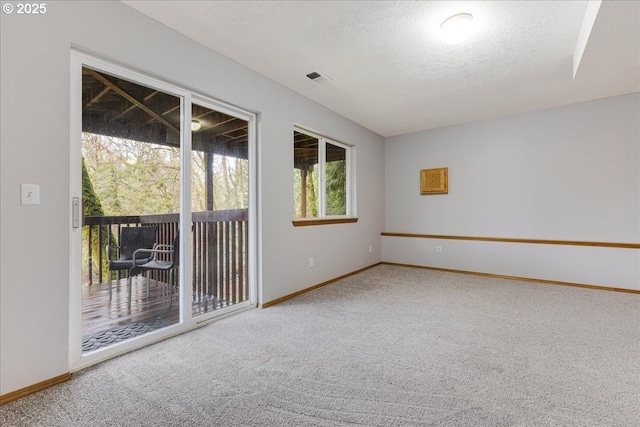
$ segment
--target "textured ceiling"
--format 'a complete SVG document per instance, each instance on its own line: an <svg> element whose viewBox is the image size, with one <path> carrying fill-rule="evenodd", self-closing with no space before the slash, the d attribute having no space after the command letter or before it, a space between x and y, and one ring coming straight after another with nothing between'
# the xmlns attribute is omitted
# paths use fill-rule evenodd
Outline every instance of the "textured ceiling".
<svg viewBox="0 0 640 427"><path fill-rule="evenodd" d="M573 76L573 56L587 6L584 1L210 1L124 1L130 6L218 52L384 136L389 136L640 91L640 1L602 2L575 80ZM439 24L448 17L459 12L472 13L478 28L474 37L468 42L456 45L443 44L438 37ZM331 78L319 84L304 77L314 70Z"/></svg>

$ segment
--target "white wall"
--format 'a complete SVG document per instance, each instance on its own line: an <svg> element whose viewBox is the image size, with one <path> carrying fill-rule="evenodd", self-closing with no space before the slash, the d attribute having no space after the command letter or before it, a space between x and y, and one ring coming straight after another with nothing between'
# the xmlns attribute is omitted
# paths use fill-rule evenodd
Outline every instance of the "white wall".
<svg viewBox="0 0 640 427"><path fill-rule="evenodd" d="M69 250L70 202L70 53L73 46L199 92L259 113L261 131L259 137L259 178L262 192L259 207L263 228L259 237L262 261L262 301L268 301L380 261L380 239L384 218L384 145L381 137L199 45L118 2L48 2L46 15L39 16L1 15L1 217L0 288L1 294L0 395L68 372ZM299 123L357 147L358 223L298 228L292 226L293 199L292 178L293 156L292 135L294 123ZM37 206L20 206L19 201L20 183L35 183L41 186L41 204ZM316 267L307 267L308 256L315 256ZM375 247L373 253L367 253L370 243Z"/></svg>
<svg viewBox="0 0 640 427"><path fill-rule="evenodd" d="M423 234L630 243L640 244L640 93L616 97L514 116L410 134L387 139L385 144L386 198L386 232ZM383 241L383 261L640 290L640 249L603 248L385 237ZM419 191L419 169L449 167L449 194L420 196ZM436 254L435 245L443 245L443 254Z"/></svg>

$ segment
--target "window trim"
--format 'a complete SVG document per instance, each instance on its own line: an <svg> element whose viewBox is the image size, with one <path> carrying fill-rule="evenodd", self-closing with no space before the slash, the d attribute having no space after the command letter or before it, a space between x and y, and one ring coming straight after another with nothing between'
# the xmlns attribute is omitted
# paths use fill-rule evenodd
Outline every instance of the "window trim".
<svg viewBox="0 0 640 427"><path fill-rule="evenodd" d="M328 217L324 218L319 218L299 219L291 220L294 227L306 226L327 225L331 224L354 223L358 221L358 217Z"/></svg>
<svg viewBox="0 0 640 427"><path fill-rule="evenodd" d="M312 137L318 139L318 186L320 191L318 196L319 202L319 213L317 217L297 218L292 219L293 227L347 223L355 223L358 219L356 215L355 198L355 146L325 136L302 126L294 125L293 133L298 132ZM347 179L346 186L346 215L326 215L326 147L328 143L345 150L345 155L346 175ZM293 210L295 218L295 212L296 207L294 202Z"/></svg>

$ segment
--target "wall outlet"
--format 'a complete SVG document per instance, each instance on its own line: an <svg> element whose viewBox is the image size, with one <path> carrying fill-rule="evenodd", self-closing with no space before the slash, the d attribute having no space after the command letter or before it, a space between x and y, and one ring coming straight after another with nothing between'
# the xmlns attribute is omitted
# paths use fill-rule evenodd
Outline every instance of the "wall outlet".
<svg viewBox="0 0 640 427"><path fill-rule="evenodd" d="M314 267L314 259L315 258L311 257L309 259L309 266L310 268Z"/></svg>
<svg viewBox="0 0 640 427"><path fill-rule="evenodd" d="M372 253L372 245L369 245L368 248L368 252L371 253Z"/></svg>
<svg viewBox="0 0 640 427"><path fill-rule="evenodd" d="M442 246L436 246L436 252L437 254L441 254L442 252Z"/></svg>

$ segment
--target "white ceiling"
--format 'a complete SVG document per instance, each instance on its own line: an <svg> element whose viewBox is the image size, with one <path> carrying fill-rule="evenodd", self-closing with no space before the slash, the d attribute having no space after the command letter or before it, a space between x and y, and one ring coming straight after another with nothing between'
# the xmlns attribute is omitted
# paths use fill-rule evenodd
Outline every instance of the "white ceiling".
<svg viewBox="0 0 640 427"><path fill-rule="evenodd" d="M587 8L587 1L123 1L128 5L212 49L384 136L389 136L640 91L640 1L604 1L600 8L575 79L573 75L573 54ZM439 26L444 19L459 12L471 13L479 27L472 40L458 45L443 44L438 37ZM309 80L305 75L313 71L327 75L331 80L320 83Z"/></svg>

